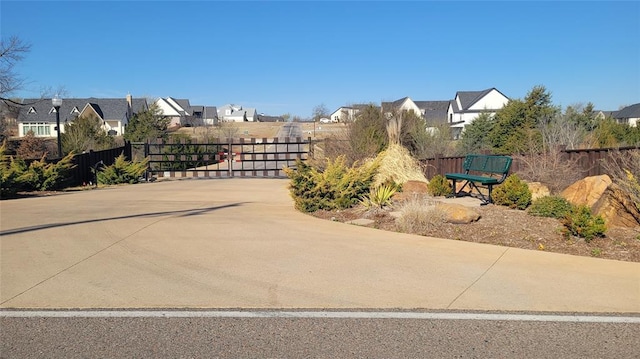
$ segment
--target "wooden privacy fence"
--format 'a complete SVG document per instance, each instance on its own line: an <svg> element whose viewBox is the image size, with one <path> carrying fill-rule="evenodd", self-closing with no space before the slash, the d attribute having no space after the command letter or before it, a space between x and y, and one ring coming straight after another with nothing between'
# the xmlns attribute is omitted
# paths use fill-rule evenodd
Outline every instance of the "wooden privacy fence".
<svg viewBox="0 0 640 359"><path fill-rule="evenodd" d="M115 159L123 153L126 160L131 160L131 143L127 142L124 146L100 151L95 151L91 150L85 153L74 155L72 162L75 166L70 172L70 186L88 185L95 182L95 174L93 170L96 167L100 165L109 166L115 163Z"/></svg>
<svg viewBox="0 0 640 359"><path fill-rule="evenodd" d="M609 154L613 151L619 151L623 153L627 151L636 150L640 150L640 147L625 147L621 148L584 149L572 150L560 150L560 161L573 164L580 173L581 177L601 175L606 173L603 162L607 161ZM465 156L459 156L447 157L435 156L437 157L418 160L423 169L425 176L430 179L437 175L443 175L446 173L456 173L461 171ZM516 173L524 168L523 158L530 156L542 156L540 155L512 155L514 160L511 167L510 173Z"/></svg>

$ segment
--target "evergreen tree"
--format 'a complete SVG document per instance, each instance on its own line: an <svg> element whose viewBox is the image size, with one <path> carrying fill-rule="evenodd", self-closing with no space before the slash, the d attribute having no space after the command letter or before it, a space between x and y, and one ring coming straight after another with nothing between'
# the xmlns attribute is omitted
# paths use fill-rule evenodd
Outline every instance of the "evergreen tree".
<svg viewBox="0 0 640 359"><path fill-rule="evenodd" d="M167 128L171 120L163 115L161 110L157 104L152 103L147 110L134 114L125 130L124 138L129 141L134 142L145 142L152 139L160 138L167 139Z"/></svg>
<svg viewBox="0 0 640 359"><path fill-rule="evenodd" d="M551 95L544 86L535 86L527 95L524 100L515 99L510 102L496 113L495 118L495 125L492 129L489 136L491 143L497 153L522 153L534 147L541 147L541 135L538 128L542 124L548 123L556 116L558 109L551 104Z"/></svg>
<svg viewBox="0 0 640 359"><path fill-rule="evenodd" d="M82 153L91 150L102 150L111 148L115 146L115 142L114 138L108 135L106 131L102 127L102 122L96 116L90 116L86 117L79 117L69 123L64 125L64 133L60 134L64 153Z"/></svg>
<svg viewBox="0 0 640 359"><path fill-rule="evenodd" d="M480 153L484 151L492 151L492 144L489 138L489 135L493 130L495 123L494 118L488 113L481 113L477 118L464 128L459 145L462 149L461 153Z"/></svg>

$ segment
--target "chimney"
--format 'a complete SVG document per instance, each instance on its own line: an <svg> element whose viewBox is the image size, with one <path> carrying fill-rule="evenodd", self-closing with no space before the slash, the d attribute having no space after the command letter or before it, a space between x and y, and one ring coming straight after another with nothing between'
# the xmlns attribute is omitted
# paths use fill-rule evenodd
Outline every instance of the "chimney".
<svg viewBox="0 0 640 359"><path fill-rule="evenodd" d="M130 93L129 92L126 96L127 106L127 117L130 118L131 118L133 114L132 103L132 97Z"/></svg>

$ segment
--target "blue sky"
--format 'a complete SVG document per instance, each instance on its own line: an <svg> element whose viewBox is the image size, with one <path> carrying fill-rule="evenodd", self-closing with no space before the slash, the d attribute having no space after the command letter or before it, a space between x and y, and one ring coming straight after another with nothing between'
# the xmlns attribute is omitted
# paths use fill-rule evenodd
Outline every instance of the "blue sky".
<svg viewBox="0 0 640 359"><path fill-rule="evenodd" d="M13 94L18 97L38 97L43 87L65 87L68 97L123 97L129 92L135 97L163 97L188 98L192 105L220 106L229 103L240 104L270 115L291 114L309 118L315 106L323 104L331 111L347 104L392 101L408 95L415 100L451 100L457 91L481 90L494 87L510 98L523 98L533 86L543 85L553 94L553 103L563 106L592 102L597 109L616 110L621 106L640 102L640 2L596 2L454 1L446 2L424 1L402 2L360 1L230 2L208 1L4 1L0 3L0 30L3 38L14 35L31 44L33 48L15 69L29 81L25 90Z"/></svg>

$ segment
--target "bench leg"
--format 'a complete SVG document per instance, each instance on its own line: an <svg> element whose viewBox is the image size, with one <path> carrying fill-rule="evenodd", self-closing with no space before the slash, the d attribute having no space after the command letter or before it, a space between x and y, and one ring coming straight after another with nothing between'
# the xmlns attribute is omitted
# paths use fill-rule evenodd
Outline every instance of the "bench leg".
<svg viewBox="0 0 640 359"><path fill-rule="evenodd" d="M456 188L456 179L451 179L452 183L452 194L447 195L446 197L449 198L453 197L457 197Z"/></svg>
<svg viewBox="0 0 640 359"><path fill-rule="evenodd" d="M486 205L490 203L490 193L489 195L489 199L484 195L483 194L474 182L470 182L471 191L470 192L470 196L473 189L477 192L477 196L472 196L481 200L481 205Z"/></svg>

